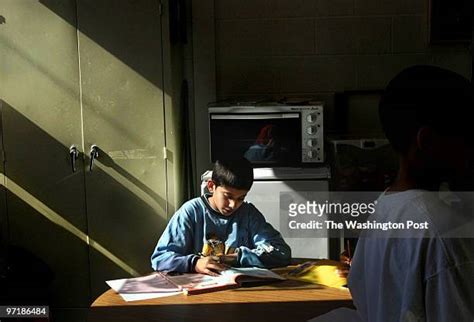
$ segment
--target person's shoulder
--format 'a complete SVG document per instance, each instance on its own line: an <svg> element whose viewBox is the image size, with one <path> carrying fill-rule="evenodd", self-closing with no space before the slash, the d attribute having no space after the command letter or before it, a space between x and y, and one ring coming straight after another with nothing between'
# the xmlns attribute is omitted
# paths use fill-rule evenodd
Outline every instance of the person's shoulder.
<svg viewBox="0 0 474 322"><path fill-rule="evenodd" d="M240 208L243 210L248 211L246 212L251 211L258 211L258 210L254 204L249 201L247 201L245 200L242 204Z"/></svg>
<svg viewBox="0 0 474 322"><path fill-rule="evenodd" d="M450 210L442 203L436 194L436 192L421 190L417 190L413 189L389 194L382 195L377 201L377 207L385 212L401 214L408 214L412 216L424 216L428 214L433 214L433 212L445 212Z"/></svg>
<svg viewBox="0 0 474 322"><path fill-rule="evenodd" d="M260 210L252 203L248 201L244 201L241 206L239 210L240 210L240 215L242 215L253 218L254 219L259 218L263 218L264 220L264 217Z"/></svg>
<svg viewBox="0 0 474 322"><path fill-rule="evenodd" d="M177 210L175 215L182 216L193 216L199 213L203 213L205 209L205 205L200 196L187 201Z"/></svg>
<svg viewBox="0 0 474 322"><path fill-rule="evenodd" d="M202 196L198 197L197 197L190 199L183 204L182 207L198 207L203 206Z"/></svg>
<svg viewBox="0 0 474 322"><path fill-rule="evenodd" d="M462 211L452 206L446 201L441 199L438 193L434 192L430 192L419 198L420 205L424 210L431 226L431 230L436 232L440 237L449 238L466 237L459 235L453 234L453 232L457 231L462 227L467 227L470 220L470 214L466 214Z"/></svg>
<svg viewBox="0 0 474 322"><path fill-rule="evenodd" d="M414 189L409 190L393 192L384 192L377 200L378 204L383 203L387 204L391 206L398 204L400 205L404 205L408 203L418 202L426 197L426 191L422 190Z"/></svg>

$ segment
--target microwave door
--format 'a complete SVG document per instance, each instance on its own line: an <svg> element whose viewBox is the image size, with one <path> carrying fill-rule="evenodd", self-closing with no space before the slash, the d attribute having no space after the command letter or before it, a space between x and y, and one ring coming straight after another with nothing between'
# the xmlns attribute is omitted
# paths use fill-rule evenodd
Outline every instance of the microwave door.
<svg viewBox="0 0 474 322"><path fill-rule="evenodd" d="M297 166L301 161L301 122L299 113L268 113L264 114L210 114L211 154L211 158L213 162L222 158L234 158L245 157L255 166Z"/></svg>
<svg viewBox="0 0 474 322"><path fill-rule="evenodd" d="M284 113L282 114L244 114L228 115L230 114L224 115L211 115L211 120L265 120L280 119L295 118L299 119L300 115L297 113Z"/></svg>

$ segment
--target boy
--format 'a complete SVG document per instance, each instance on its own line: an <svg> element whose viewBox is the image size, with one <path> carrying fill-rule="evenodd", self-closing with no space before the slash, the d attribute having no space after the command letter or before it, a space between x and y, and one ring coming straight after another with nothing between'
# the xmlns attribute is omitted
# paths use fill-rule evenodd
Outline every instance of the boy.
<svg viewBox="0 0 474 322"><path fill-rule="evenodd" d="M461 236L454 233L474 219L472 212L459 212L439 199L439 188L441 183L448 182L452 191L468 189L472 191L472 157L473 153L472 128L474 103L472 84L466 79L450 71L432 66L414 66L403 71L390 82L383 95L379 107L380 118L386 135L399 156L400 164L398 177L377 201L376 212L368 219L378 221L404 223L409 221L428 223L428 229L394 230L386 232L367 231L359 240L349 273L349 286L357 312L340 309L319 317L315 321L474 321L474 232Z"/></svg>
<svg viewBox="0 0 474 322"><path fill-rule="evenodd" d="M243 158L238 160L216 161L213 169L212 178L206 185L210 193L186 202L172 217L160 239L151 258L152 268L157 271L196 272L215 276L228 267L226 264L245 267L254 266L266 268L289 265L291 257L291 251L280 235L270 224L266 222L262 214L251 204L243 201L253 182L253 170L249 161Z"/></svg>

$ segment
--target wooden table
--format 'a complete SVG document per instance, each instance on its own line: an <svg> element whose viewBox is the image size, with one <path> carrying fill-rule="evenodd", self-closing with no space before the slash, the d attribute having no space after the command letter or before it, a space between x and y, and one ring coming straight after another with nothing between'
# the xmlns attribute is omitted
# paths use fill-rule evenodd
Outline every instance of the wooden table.
<svg viewBox="0 0 474 322"><path fill-rule="evenodd" d="M233 321L304 321L342 306L353 307L350 292L345 289L326 288L318 285L286 280L262 286L241 288L188 296L182 295L132 302L126 302L116 293L112 290L107 291L94 301L89 312L89 321L105 322L110 321L125 321L129 322L152 321L203 321L210 322Z"/></svg>

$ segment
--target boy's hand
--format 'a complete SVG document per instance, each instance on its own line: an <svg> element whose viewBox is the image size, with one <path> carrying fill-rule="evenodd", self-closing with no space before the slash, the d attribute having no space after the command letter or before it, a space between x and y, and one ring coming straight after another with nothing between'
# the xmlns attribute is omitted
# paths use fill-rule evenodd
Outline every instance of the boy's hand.
<svg viewBox="0 0 474 322"><path fill-rule="evenodd" d="M340 255L340 262L346 265L350 266L352 261L352 259L348 253L347 251L343 251Z"/></svg>
<svg viewBox="0 0 474 322"><path fill-rule="evenodd" d="M220 262L225 264L231 266L237 263L238 258L238 254L237 253L233 253L233 254L224 255L220 256Z"/></svg>
<svg viewBox="0 0 474 322"><path fill-rule="evenodd" d="M208 256L206 257L202 257L197 260L195 267L195 271L198 273L205 274L213 276L219 276L219 274L218 273L227 269L228 269L228 266L220 262L220 258L215 256Z"/></svg>
<svg viewBox="0 0 474 322"><path fill-rule="evenodd" d="M350 266L348 265L341 264L341 265L336 271L336 272L339 277L346 278L348 277L350 269Z"/></svg>
<svg viewBox="0 0 474 322"><path fill-rule="evenodd" d="M352 260L347 251L345 251L340 254L340 260L341 266L337 269L337 273L340 277L347 278L348 276Z"/></svg>

